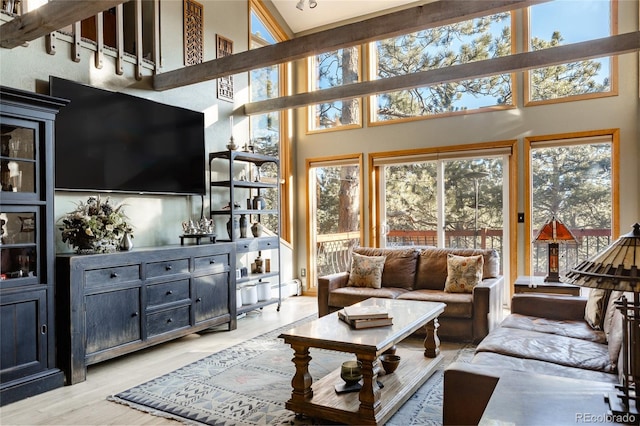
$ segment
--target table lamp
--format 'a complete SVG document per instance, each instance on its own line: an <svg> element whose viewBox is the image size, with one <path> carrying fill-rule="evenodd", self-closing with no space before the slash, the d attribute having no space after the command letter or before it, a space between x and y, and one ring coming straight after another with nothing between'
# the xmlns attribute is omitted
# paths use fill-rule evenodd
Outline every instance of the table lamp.
<svg viewBox="0 0 640 426"><path fill-rule="evenodd" d="M633 224L633 231L622 236L602 252L590 259L581 263L569 271L566 276L570 283L581 286L635 293L633 302L629 303L624 295L614 303L623 315L622 370L621 384L617 388L619 392L605 397L613 414L635 418L632 422L638 422L640 418L638 407L638 398L637 387L640 380L640 275L638 269L640 265L640 223Z"/></svg>
<svg viewBox="0 0 640 426"><path fill-rule="evenodd" d="M577 243L576 239L569 229L559 220L554 215L548 222L544 224L535 238L534 243L548 242L548 274L544 281L547 282L560 282L559 269L559 241Z"/></svg>

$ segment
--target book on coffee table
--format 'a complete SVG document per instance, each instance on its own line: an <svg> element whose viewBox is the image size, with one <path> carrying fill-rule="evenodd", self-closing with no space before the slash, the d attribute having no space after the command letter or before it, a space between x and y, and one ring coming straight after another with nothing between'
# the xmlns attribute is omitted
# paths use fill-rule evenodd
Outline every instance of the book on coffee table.
<svg viewBox="0 0 640 426"><path fill-rule="evenodd" d="M349 320L378 319L384 319L389 317L388 311L384 307L378 306L347 306L342 310L346 316Z"/></svg>
<svg viewBox="0 0 640 426"><path fill-rule="evenodd" d="M343 310L339 310L338 313L338 317L343 321L348 324L355 329L362 329L376 327L387 326L393 324L392 317L387 316L383 318L357 319L351 319Z"/></svg>

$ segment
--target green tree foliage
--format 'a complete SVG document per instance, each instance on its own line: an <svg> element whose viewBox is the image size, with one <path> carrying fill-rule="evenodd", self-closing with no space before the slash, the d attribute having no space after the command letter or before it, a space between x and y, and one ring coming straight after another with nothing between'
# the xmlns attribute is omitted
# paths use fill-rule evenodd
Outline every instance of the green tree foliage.
<svg viewBox="0 0 640 426"><path fill-rule="evenodd" d="M610 82L608 78L604 79L603 83L598 83L596 79L602 66L597 60L584 60L543 68L535 69L530 71L531 90L530 95L531 100L546 100L590 93L606 92L610 90ZM558 46L562 44L563 39L559 31L554 31L549 41L534 37L531 42L532 50L539 50Z"/></svg>
<svg viewBox="0 0 640 426"><path fill-rule="evenodd" d="M508 55L511 53L511 35L508 12L422 31L377 42L377 77L381 79L435 69ZM508 74L457 82L447 83L378 95L378 119L383 120L436 114L468 109L466 100L470 98L485 98L494 105L512 104L511 79ZM498 27L504 22L504 27Z"/></svg>

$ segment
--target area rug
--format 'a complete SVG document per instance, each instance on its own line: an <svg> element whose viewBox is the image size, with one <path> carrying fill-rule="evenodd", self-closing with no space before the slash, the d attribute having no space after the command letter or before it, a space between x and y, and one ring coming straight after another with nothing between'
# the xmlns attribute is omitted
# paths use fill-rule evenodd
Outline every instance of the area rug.
<svg viewBox="0 0 640 426"><path fill-rule="evenodd" d="M298 418L284 406L291 394L291 380L295 371L292 349L277 335L317 316L313 315L306 318L208 356L172 372L112 396L108 399L154 415L175 419L185 424L226 426L247 425L296 425L317 424L310 419ZM468 362L473 355L474 345L443 342L440 347L444 360L427 382L401 407L389 421L387 425L440 425L442 419L443 368L453 361ZM344 353L311 348L310 372L314 381L319 380L346 360L353 359L353 355ZM421 340L409 338L402 344L420 350Z"/></svg>

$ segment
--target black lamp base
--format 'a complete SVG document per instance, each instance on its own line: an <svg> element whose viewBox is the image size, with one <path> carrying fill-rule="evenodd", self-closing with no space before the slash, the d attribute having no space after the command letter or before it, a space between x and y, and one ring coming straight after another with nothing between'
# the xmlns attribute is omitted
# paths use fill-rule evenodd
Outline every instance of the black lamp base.
<svg viewBox="0 0 640 426"><path fill-rule="evenodd" d="M623 392L605 394L604 398L609 407L610 414L612 417L611 422L635 425L640 425L640 413L638 405L638 399L635 395L635 391L631 391L628 399L626 398ZM622 402L627 399L627 403Z"/></svg>

